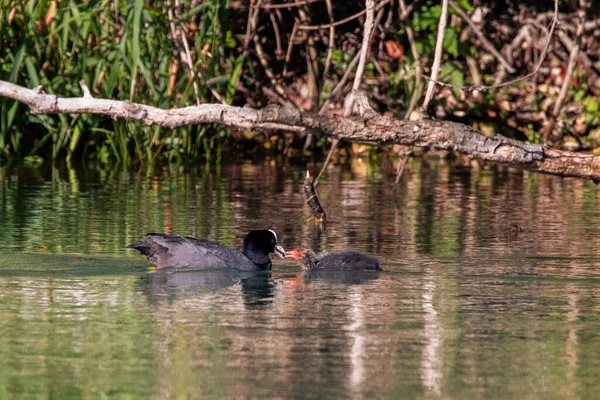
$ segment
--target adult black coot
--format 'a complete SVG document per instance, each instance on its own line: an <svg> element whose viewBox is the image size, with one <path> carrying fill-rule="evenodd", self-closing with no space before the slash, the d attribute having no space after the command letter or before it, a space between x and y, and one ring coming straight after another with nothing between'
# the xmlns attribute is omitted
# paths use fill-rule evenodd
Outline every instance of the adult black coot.
<svg viewBox="0 0 600 400"><path fill-rule="evenodd" d="M223 268L239 269L247 271L264 270L271 270L272 264L268 254L274 253L283 259L286 253L284 249L278 244L275 232L271 230L253 230L248 233L244 240L242 252L227 247L215 242L195 238L155 233L150 233L146 239L132 244L126 247L137 249L146 256L158 269L168 267L194 269Z"/></svg>
<svg viewBox="0 0 600 400"><path fill-rule="evenodd" d="M318 257L309 249L294 249L286 253L286 257L293 258L301 261L303 268L313 271L381 271L378 259L360 253L356 251L349 251L333 253L329 253Z"/></svg>

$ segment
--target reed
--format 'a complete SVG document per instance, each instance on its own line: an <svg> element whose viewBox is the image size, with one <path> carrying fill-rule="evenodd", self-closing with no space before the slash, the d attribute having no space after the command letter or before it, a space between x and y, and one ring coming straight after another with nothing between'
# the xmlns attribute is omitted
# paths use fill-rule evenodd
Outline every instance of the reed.
<svg viewBox="0 0 600 400"><path fill-rule="evenodd" d="M184 107L196 103L191 73L179 57L184 46L171 37L170 22L177 27L185 27L196 71L202 71L203 82L196 75L199 102L214 101L206 83L231 102L235 93L235 81L241 70L241 62L226 51L231 47L232 35L228 30L230 8L227 0L182 1L179 9L175 8L175 1L109 0L74 1L31 0L27 2L10 2L0 8L0 78L28 87L43 85L45 91L63 96L82 96L78 81L84 79L95 96L150 104L164 108ZM4 157L70 159L77 157L126 162L202 155L205 148L205 128L189 127L168 130L89 115L31 115L25 106L8 99L0 99L0 154ZM169 21L169 10L175 17Z"/></svg>

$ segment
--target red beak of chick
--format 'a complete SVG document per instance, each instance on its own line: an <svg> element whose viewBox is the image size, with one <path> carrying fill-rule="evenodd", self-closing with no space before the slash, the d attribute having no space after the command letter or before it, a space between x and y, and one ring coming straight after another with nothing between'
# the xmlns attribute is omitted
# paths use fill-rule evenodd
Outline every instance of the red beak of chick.
<svg viewBox="0 0 600 400"><path fill-rule="evenodd" d="M306 249L295 248L286 252L286 258L290 258L298 260L301 259L302 255L310 250Z"/></svg>

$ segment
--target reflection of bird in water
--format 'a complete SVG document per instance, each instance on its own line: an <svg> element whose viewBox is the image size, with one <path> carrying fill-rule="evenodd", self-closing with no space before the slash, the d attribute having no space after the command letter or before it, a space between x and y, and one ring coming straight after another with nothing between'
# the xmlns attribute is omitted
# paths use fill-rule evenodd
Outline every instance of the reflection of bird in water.
<svg viewBox="0 0 600 400"><path fill-rule="evenodd" d="M303 268L313 271L382 271L376 258L362 254L356 251L349 251L329 253L317 257L310 249L294 249L286 252L286 257L295 259L301 261Z"/></svg>
<svg viewBox="0 0 600 400"><path fill-rule="evenodd" d="M127 247L136 249L146 256L158 269L168 267L191 269L207 269L211 268L230 269L238 269L247 271L262 270L271 270L272 264L268 254L274 253L283 259L286 251L278 244L275 232L271 230L253 230L248 233L244 240L242 252L227 247L215 242L188 237L151 233L145 240L131 244Z"/></svg>
<svg viewBox="0 0 600 400"><path fill-rule="evenodd" d="M152 294L158 294L162 293L171 294L175 297L184 292L187 298L194 289L198 290L214 288L223 288L231 286L240 285L248 300L254 299L257 300L273 297L273 286L270 280L272 273L259 271L253 272L234 270L207 270L197 271L180 271L174 272L160 271L145 274L141 279L142 285Z"/></svg>
<svg viewBox="0 0 600 400"><path fill-rule="evenodd" d="M379 270L340 270L336 271L328 270L307 270L303 272L303 278L305 282L319 281L336 284L361 284L378 279L379 275Z"/></svg>

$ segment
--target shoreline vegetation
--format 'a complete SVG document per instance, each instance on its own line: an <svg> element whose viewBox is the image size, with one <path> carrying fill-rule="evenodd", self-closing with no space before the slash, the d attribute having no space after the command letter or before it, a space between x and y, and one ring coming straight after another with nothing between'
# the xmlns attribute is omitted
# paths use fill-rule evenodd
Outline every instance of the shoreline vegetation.
<svg viewBox="0 0 600 400"><path fill-rule="evenodd" d="M172 2L117 1L113 2L33 1L0 9L0 79L4 89L0 91L0 158L34 160L91 160L130 163L196 159L240 147L240 143L284 154L328 151L331 156L344 141L380 144L370 153L392 152L399 176L414 146L460 152L472 158L540 172L600 180L600 130L599 126L600 60L600 19L591 19L600 6L583 2L545 4L492 1L362 1L334 4L329 0L304 1L287 3L210 1ZM127 116L110 110L62 108L31 101L36 98L85 101L110 101L126 105ZM139 112L149 106L177 115L190 109L197 114L190 124L147 122ZM231 118L253 115L249 123L224 123L222 110L232 110ZM221 107L219 117L202 120L202 109Z"/></svg>

